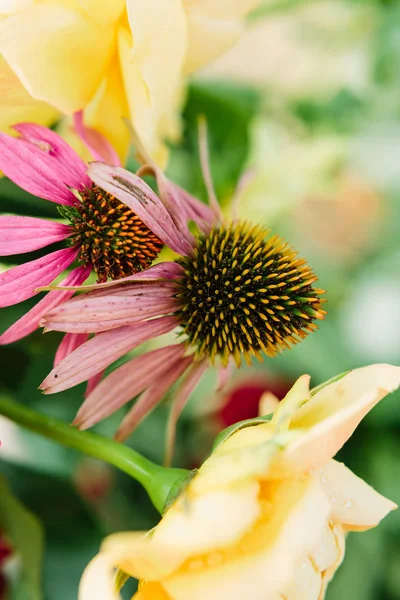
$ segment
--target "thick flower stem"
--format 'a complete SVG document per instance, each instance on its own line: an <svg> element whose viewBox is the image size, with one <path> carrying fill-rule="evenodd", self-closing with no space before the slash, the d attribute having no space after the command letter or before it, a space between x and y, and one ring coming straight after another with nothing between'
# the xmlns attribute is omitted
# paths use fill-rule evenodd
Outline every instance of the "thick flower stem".
<svg viewBox="0 0 400 600"><path fill-rule="evenodd" d="M165 505L172 489L188 478L190 472L184 469L166 468L152 462L137 452L115 441L95 433L79 430L54 418L39 413L18 403L10 401L4 398L0 398L0 414L26 428L58 443L109 463L123 471L135 479L144 487L157 510L162 513Z"/></svg>

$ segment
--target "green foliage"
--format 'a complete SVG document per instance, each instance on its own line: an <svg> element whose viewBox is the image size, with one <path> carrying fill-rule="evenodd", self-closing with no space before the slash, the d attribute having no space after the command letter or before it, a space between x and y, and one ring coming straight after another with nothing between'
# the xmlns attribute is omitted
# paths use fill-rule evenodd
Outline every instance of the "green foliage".
<svg viewBox="0 0 400 600"><path fill-rule="evenodd" d="M2 531L10 541L14 552L21 558L21 576L15 586L13 598L17 600L39 600L43 599L41 583L42 560L43 554L43 533L42 528L36 516L23 505L12 493L8 487L5 479L0 476L0 522Z"/></svg>

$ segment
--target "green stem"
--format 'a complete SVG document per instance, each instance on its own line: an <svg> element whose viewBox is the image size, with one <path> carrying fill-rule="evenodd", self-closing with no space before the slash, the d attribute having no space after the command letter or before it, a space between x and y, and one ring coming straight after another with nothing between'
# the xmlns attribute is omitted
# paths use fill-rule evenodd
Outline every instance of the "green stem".
<svg viewBox="0 0 400 600"><path fill-rule="evenodd" d="M185 469L166 468L154 463L132 449L113 440L92 432L81 431L55 418L41 414L16 402L0 397L0 414L28 429L65 446L106 462L120 469L135 479L144 487L157 510L162 513L172 488L176 488L180 481L186 480L190 472Z"/></svg>

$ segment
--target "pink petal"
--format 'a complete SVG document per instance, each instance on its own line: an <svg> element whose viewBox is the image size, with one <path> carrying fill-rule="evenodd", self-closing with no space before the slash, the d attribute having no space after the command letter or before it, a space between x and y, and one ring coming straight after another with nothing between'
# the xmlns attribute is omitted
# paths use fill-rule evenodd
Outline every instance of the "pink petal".
<svg viewBox="0 0 400 600"><path fill-rule="evenodd" d="M191 395L200 381L202 376L208 365L207 361L205 361L194 363L179 389L173 402L167 425L166 437L165 462L166 466L170 465L172 460L176 434L176 426L180 415Z"/></svg>
<svg viewBox="0 0 400 600"><path fill-rule="evenodd" d="M75 205L77 200L71 191L43 158L44 153L32 144L30 144L20 139L12 137L0 132L0 168L5 174L9 178L20 187L30 193L37 196L60 204L69 205Z"/></svg>
<svg viewBox="0 0 400 600"><path fill-rule="evenodd" d="M53 252L42 257L10 269L0 275L0 307L4 307L19 303L33 296L38 293L37 288L41 286L47 286L66 268L75 260L79 250L75 248L68 248Z"/></svg>
<svg viewBox="0 0 400 600"><path fill-rule="evenodd" d="M80 289L86 291L93 291L104 290L105 288L116 287L116 286L121 287L125 284L130 284L137 281L146 281L150 283L163 279L168 280L173 280L183 276L184 270L182 266L175 262L162 262L164 263L159 263L145 270L130 276L113 281L105 282L105 283L82 286L75 289Z"/></svg>
<svg viewBox="0 0 400 600"><path fill-rule="evenodd" d="M154 233L168 246L177 253L183 255L188 255L192 250L191 236L189 237L176 226L171 216L159 198L147 184L139 177L120 167L113 167L97 161L89 165L88 174L94 182L126 204L142 221Z"/></svg>
<svg viewBox="0 0 400 600"><path fill-rule="evenodd" d="M156 178L160 198L166 208L180 231L184 231L187 239L191 240L191 244L193 244L194 240L189 231L187 215L179 194L178 194L173 185L165 176L161 169L154 165L145 165L137 171L136 175L140 177L146 174L150 174Z"/></svg>
<svg viewBox="0 0 400 600"><path fill-rule="evenodd" d="M192 362L192 356L177 359L174 364L166 371L162 375L157 383L147 389L137 401L125 417L122 422L115 436L118 441L123 441L129 436L140 423L155 407L164 397L167 392L176 382L186 370Z"/></svg>
<svg viewBox="0 0 400 600"><path fill-rule="evenodd" d="M32 309L16 322L0 336L0 344L9 344L28 335L36 329L39 325L39 321L44 314L65 300L69 299L74 292L69 290L55 290L50 292L35 305ZM79 267L70 272L63 282L65 285L72 284L78 284L86 280L90 273L91 267Z"/></svg>
<svg viewBox="0 0 400 600"><path fill-rule="evenodd" d="M83 429L90 427L113 413L154 383L155 379L160 379L165 370L179 358L182 358L185 348L183 344L156 349L135 357L113 371L107 378L103 380L87 398L78 411L74 424Z"/></svg>
<svg viewBox="0 0 400 600"><path fill-rule="evenodd" d="M185 213L185 217L187 221L193 220L204 233L208 233L216 219L215 215L209 206L200 201L178 185L172 182L169 182L172 186L177 196L180 197L182 207Z"/></svg>
<svg viewBox="0 0 400 600"><path fill-rule="evenodd" d="M93 376L88 379L84 396L86 398L93 392L102 379L105 372L105 370L100 371L100 372Z"/></svg>
<svg viewBox="0 0 400 600"><path fill-rule="evenodd" d="M175 328L177 323L175 317L165 317L101 333L86 342L56 366L39 387L46 393L55 393L72 387L88 379L108 366L126 353L148 340L168 332Z"/></svg>
<svg viewBox="0 0 400 600"><path fill-rule="evenodd" d="M75 113L73 118L75 130L82 141L85 144L96 160L103 161L108 164L116 166L122 166L118 155L113 147L101 133L95 129L84 125L83 120L83 110Z"/></svg>
<svg viewBox="0 0 400 600"><path fill-rule="evenodd" d="M204 117L199 119L199 150L202 173L208 196L210 206L217 220L221 220L223 215L215 193L212 177L209 156L208 142L207 127L207 123Z"/></svg>
<svg viewBox="0 0 400 600"><path fill-rule="evenodd" d="M38 155L66 185L79 190L83 187L91 187L91 182L87 174L87 166L78 155L61 136L46 127L31 123L21 123L13 126L14 129L20 133L23 139L27 141L33 146L32 150L37 152Z"/></svg>
<svg viewBox="0 0 400 600"><path fill-rule="evenodd" d="M79 332L94 333L112 329L125 325L130 325L134 323L175 311L178 306L178 301L169 294L164 294L164 297L150 296L150 289L148 294L122 296L114 295L110 291L107 295L103 294L99 297L82 295L63 304L47 314L40 324L50 330L73 332Z"/></svg>
<svg viewBox="0 0 400 600"><path fill-rule="evenodd" d="M62 360L72 353L76 349L89 339L87 334L75 334L67 333L59 345L55 355L53 365L55 366Z"/></svg>
<svg viewBox="0 0 400 600"><path fill-rule="evenodd" d="M14 216L0 216L0 229L1 233L0 244L0 256L6 256L28 252L39 249L58 241L65 239L71 232L71 227L60 223L30 217Z"/></svg>

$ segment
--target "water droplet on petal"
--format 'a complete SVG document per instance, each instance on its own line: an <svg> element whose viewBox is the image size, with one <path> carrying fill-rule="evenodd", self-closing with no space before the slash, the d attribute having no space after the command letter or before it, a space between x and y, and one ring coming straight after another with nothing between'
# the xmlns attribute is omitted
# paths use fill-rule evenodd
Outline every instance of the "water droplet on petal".
<svg viewBox="0 0 400 600"><path fill-rule="evenodd" d="M352 508L354 506L354 502L350 499L347 499L344 503L345 508Z"/></svg>

